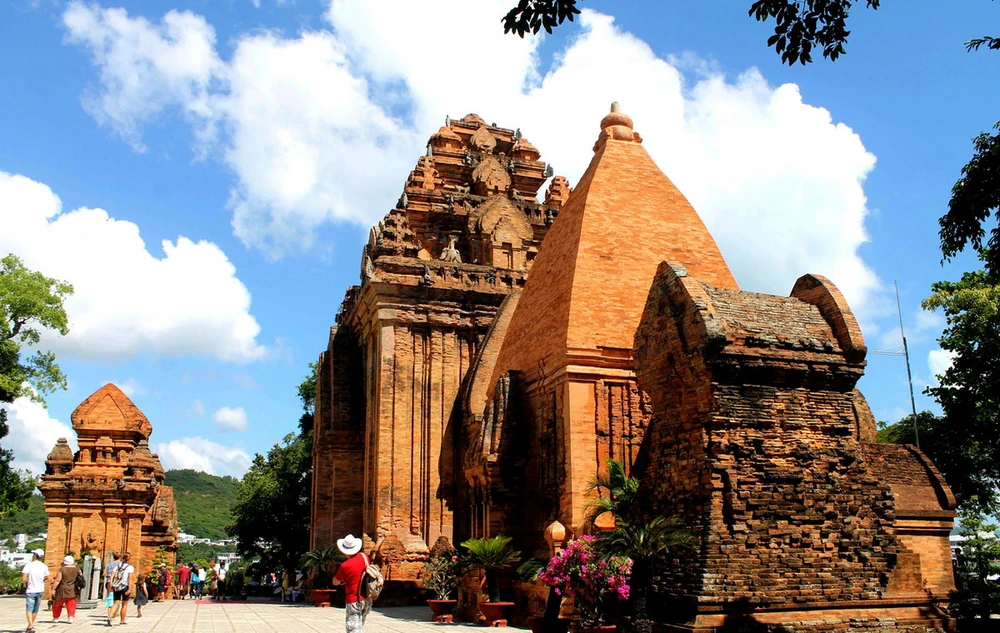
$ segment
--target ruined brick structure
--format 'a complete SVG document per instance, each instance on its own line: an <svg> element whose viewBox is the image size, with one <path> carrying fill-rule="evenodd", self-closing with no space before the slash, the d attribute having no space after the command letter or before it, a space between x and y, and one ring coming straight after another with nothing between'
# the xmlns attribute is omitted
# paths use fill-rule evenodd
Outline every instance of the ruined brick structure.
<svg viewBox="0 0 1000 633"><path fill-rule="evenodd" d="M45 562L52 569L58 569L66 552L71 552L79 558L88 553L107 561L110 551L131 553L132 562L139 571L149 571L157 549L163 547L171 564L177 549L177 515L172 489L163 484L165 473L156 454L151 452L147 443L153 428L147 418L119 388L109 382L76 407L71 417L79 448L74 456L65 438L60 438L46 459L46 471L39 486L45 498L45 508L48 515L48 533Z"/></svg>
<svg viewBox="0 0 1000 633"><path fill-rule="evenodd" d="M675 631L933 631L949 623L934 606L953 588L948 535L953 525L954 499L935 467L916 448L875 444L875 422L855 384L864 372L866 349L857 323L836 287L823 277L804 275L786 298L741 291L704 223L685 198L649 157L629 118L615 108L603 120L591 163L572 193L564 179L555 179L543 206L529 199L541 183L541 163L531 163L531 188L500 178L504 170L482 168L492 158L502 163L513 138L471 116L439 131L409 181L399 208L388 215L365 249L362 287L351 289L321 362L314 461L313 545L324 546L342 532L361 529L388 553L398 578L412 578L429 542L507 533L527 556L549 556L568 539L595 528L586 523L587 484L609 458L619 459L644 482L638 520L660 514L683 517L694 531L699 545L657 572L654 588L659 626ZM524 261L504 254L519 251L474 237L476 211L501 205L521 208L534 230ZM467 257L483 268L490 253L507 257L480 280L466 280ZM431 228L461 214L462 231L431 242ZM451 185L460 195L427 204L420 191L439 191ZM430 166L465 165L464 181ZM475 150L485 131L496 141L489 151ZM446 353L449 335L463 342L459 353Z"/></svg>

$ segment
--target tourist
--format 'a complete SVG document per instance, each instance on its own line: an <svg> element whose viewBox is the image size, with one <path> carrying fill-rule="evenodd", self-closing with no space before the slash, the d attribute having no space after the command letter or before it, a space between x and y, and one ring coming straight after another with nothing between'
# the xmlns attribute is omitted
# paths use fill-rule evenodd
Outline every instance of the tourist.
<svg viewBox="0 0 1000 633"><path fill-rule="evenodd" d="M111 589L110 583L114 572L120 564L120 555L116 552L110 552L112 559L105 567L104 574L105 591L110 593Z"/></svg>
<svg viewBox="0 0 1000 633"><path fill-rule="evenodd" d="M178 599L184 600L187 597L189 589L189 584L191 580L191 571L185 563L181 563L177 572L177 581Z"/></svg>
<svg viewBox="0 0 1000 633"><path fill-rule="evenodd" d="M136 569L129 563L131 555L127 552L121 555L120 563L115 570L111 580L111 587L114 597L114 606L107 620L107 626L113 626L113 619L120 616L120 625L126 625L127 608L128 600L130 597L130 582Z"/></svg>
<svg viewBox="0 0 1000 633"><path fill-rule="evenodd" d="M201 598L203 597L206 590L207 574L206 570L202 565L198 569L198 597Z"/></svg>
<svg viewBox="0 0 1000 633"><path fill-rule="evenodd" d="M147 575L145 574L138 574L136 578L134 604L135 604L138 618L142 618L142 607L148 603L148 590L146 585Z"/></svg>
<svg viewBox="0 0 1000 633"><path fill-rule="evenodd" d="M49 570L43 561L44 551L36 548L32 553L33 559L22 568L22 580L25 586L27 627L27 633L35 633L34 624L41 605L42 596L45 590L45 581L50 575Z"/></svg>
<svg viewBox="0 0 1000 633"><path fill-rule="evenodd" d="M371 609L371 600L363 598L359 595L360 584L365 570L369 563L368 558L362 550L363 544L360 539L349 534L343 538L337 540L338 549L349 558L340 565L333 580L334 585L344 584L345 588L345 609L346 613L345 624L347 633L361 633L367 616Z"/></svg>
<svg viewBox="0 0 1000 633"><path fill-rule="evenodd" d="M226 576L227 574L224 562L220 562L216 570L217 586L217 599L225 602L226 596Z"/></svg>
<svg viewBox="0 0 1000 633"><path fill-rule="evenodd" d="M165 563L162 563L158 572L157 583L158 592L155 601L158 602L162 602L166 598L167 586L169 578L169 573Z"/></svg>
<svg viewBox="0 0 1000 633"><path fill-rule="evenodd" d="M105 601L107 622L110 627L111 621L114 603L113 589L111 583L112 578L116 570L120 564L120 555L116 552L111 550L110 554L113 559L105 566L104 573L104 588L106 599Z"/></svg>
<svg viewBox="0 0 1000 633"><path fill-rule="evenodd" d="M209 584L207 588L211 599L217 599L217 564L212 560L209 564L209 569L207 573L207 581Z"/></svg>
<svg viewBox="0 0 1000 633"><path fill-rule="evenodd" d="M54 601L52 609L53 622L59 621L64 605L67 611L68 623L72 624L75 618L77 594L78 590L76 585L77 579L83 572L76 566L73 555L66 555L63 560L63 565L53 579L53 595Z"/></svg>

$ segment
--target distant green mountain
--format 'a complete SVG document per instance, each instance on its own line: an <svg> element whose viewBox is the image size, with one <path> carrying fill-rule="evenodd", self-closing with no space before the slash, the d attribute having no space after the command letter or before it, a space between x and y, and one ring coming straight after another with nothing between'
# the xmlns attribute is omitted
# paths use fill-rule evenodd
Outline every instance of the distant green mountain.
<svg viewBox="0 0 1000 633"><path fill-rule="evenodd" d="M0 521L0 540L8 539L8 546L12 545L14 535L21 533L27 534L30 540L39 533L47 531L48 520L44 508L44 499L39 493L31 496L27 509L19 513L4 517Z"/></svg>
<svg viewBox="0 0 1000 633"><path fill-rule="evenodd" d="M238 481L232 477L220 477L197 471L186 469L167 471L165 483L173 487L177 508L180 531L203 538L218 539L227 538L224 527L231 519L231 511L236 499L236 488ZM47 530L47 520L42 496L37 494L31 497L28 510L0 519L0 539L10 538L19 533L26 533L30 537Z"/></svg>
<svg viewBox="0 0 1000 633"><path fill-rule="evenodd" d="M219 539L226 538L225 525L231 521L231 510L236 500L236 488L239 480L229 476L220 477L197 471L187 469L167 471L165 483L173 488L177 507L179 527L180 531L203 538Z"/></svg>

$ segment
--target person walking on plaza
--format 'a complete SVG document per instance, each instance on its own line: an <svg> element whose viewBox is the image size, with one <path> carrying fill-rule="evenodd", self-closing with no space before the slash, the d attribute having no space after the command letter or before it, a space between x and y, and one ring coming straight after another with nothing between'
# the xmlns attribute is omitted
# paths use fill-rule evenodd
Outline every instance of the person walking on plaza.
<svg viewBox="0 0 1000 633"><path fill-rule="evenodd" d="M120 616L120 625L126 625L127 608L128 600L130 597L130 585L135 569L130 563L130 554L127 552L121 555L120 563L115 570L111 580L111 587L114 597L114 606L111 613L108 618L107 622L108 626L112 626L112 620Z"/></svg>
<svg viewBox="0 0 1000 633"><path fill-rule="evenodd" d="M347 633L362 633L365 620L371 609L372 601L359 595L360 584L365 570L369 563L368 558L362 550L363 546L361 539L355 538L351 533L343 538L337 540L338 549L349 558L339 566L333 581L334 585L344 584L345 588L345 607L346 615L345 624Z"/></svg>
<svg viewBox="0 0 1000 633"><path fill-rule="evenodd" d="M169 573L164 562L157 571L157 595L155 599L156 602L161 602L165 600L167 596L168 585L169 581Z"/></svg>
<svg viewBox="0 0 1000 633"><path fill-rule="evenodd" d="M104 573L104 583L106 614L108 627L110 626L114 604L114 594L111 583L112 577L120 564L120 555L116 552L110 552L112 560L105 566Z"/></svg>
<svg viewBox="0 0 1000 633"><path fill-rule="evenodd" d="M188 596L189 584L191 580L191 571L185 563L181 563L177 572L177 598L183 600Z"/></svg>
<svg viewBox="0 0 1000 633"><path fill-rule="evenodd" d="M217 599L217 588L218 584L217 571L217 566L216 562L212 561L209 564L209 568L207 572L207 579L208 585L206 588L208 591L211 599Z"/></svg>
<svg viewBox="0 0 1000 633"><path fill-rule="evenodd" d="M134 605L135 603L138 618L142 618L142 607L148 603L148 590L146 584L147 577L146 574L138 574L136 579L134 596Z"/></svg>
<svg viewBox="0 0 1000 633"><path fill-rule="evenodd" d="M226 581L227 573L224 562L220 562L216 569L217 587L217 599L224 602L226 598Z"/></svg>
<svg viewBox="0 0 1000 633"><path fill-rule="evenodd" d="M45 581L50 575L49 570L43 561L44 551L36 548L32 553L33 559L22 568L22 580L25 586L27 629L27 633L35 633L34 625L41 605L42 596L45 589Z"/></svg>
<svg viewBox="0 0 1000 633"><path fill-rule="evenodd" d="M204 566L200 566L197 573L198 579L198 598L202 598L206 591L206 584L208 576L206 570Z"/></svg>
<svg viewBox="0 0 1000 633"><path fill-rule="evenodd" d="M75 561L73 555L66 555L63 560L63 565L53 579L53 595L54 601L52 609L53 622L59 621L64 605L67 611L68 623L72 624L75 619L77 594L78 594L77 579L82 573L80 569L75 566Z"/></svg>

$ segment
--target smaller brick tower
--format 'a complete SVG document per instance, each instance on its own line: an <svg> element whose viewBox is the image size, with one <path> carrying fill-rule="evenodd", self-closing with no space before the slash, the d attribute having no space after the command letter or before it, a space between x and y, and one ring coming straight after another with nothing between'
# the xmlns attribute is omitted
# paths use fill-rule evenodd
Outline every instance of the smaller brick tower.
<svg viewBox="0 0 1000 633"><path fill-rule="evenodd" d="M52 569L58 569L65 553L70 552L79 557L88 554L106 559L112 551L131 553L133 564L141 571L149 571L156 549L164 547L172 564L177 547L177 518L172 489L163 484L165 474L158 457L149 450L148 439L153 429L147 418L119 388L109 382L75 408L71 417L73 428L77 433L79 449L74 456L65 438L60 438L46 459L46 472L40 485L49 519L45 562Z"/></svg>

